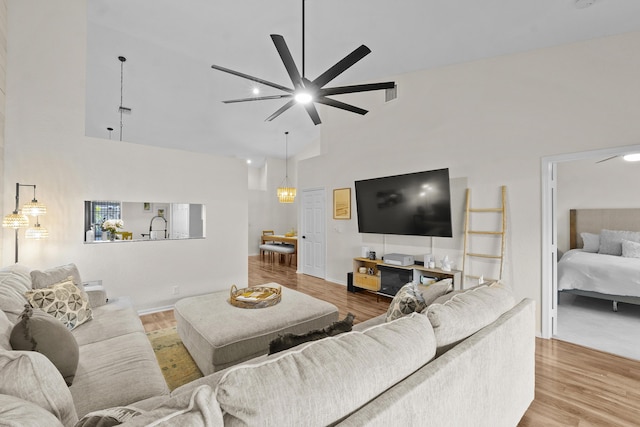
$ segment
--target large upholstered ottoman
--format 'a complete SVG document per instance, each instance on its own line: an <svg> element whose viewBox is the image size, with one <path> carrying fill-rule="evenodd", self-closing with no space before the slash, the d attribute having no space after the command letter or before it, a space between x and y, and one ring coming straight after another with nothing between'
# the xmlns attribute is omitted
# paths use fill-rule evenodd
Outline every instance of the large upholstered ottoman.
<svg viewBox="0 0 640 427"><path fill-rule="evenodd" d="M185 346L204 375L207 375L243 361L268 353L269 343L281 333L289 332L299 334L327 326L338 319L338 309L334 305L282 286L282 300L274 306L258 309L238 308L229 303L229 291L224 291L182 299L176 302L174 311L177 324L177 331ZM270 283L266 286L281 286L275 283Z"/></svg>

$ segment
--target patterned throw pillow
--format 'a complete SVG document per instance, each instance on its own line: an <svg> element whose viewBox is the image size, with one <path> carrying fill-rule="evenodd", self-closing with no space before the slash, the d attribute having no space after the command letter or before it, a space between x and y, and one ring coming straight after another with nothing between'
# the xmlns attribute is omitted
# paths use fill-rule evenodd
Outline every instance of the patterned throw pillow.
<svg viewBox="0 0 640 427"><path fill-rule="evenodd" d="M53 285L46 288L36 289L27 292L25 295L32 307L38 308L60 320L70 330L84 323L92 318L92 312L89 306L87 297L75 286L70 276L67 280Z"/></svg>
<svg viewBox="0 0 640 427"><path fill-rule="evenodd" d="M427 305L420 290L418 288L417 284L409 282L399 290L393 299L388 309L386 316L386 322L391 321L410 314L414 312L420 312L425 309Z"/></svg>

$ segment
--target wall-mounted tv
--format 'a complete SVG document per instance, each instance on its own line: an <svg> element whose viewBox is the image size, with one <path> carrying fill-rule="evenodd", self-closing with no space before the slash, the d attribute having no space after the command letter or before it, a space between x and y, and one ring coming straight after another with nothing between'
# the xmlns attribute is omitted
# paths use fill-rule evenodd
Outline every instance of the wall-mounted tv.
<svg viewBox="0 0 640 427"><path fill-rule="evenodd" d="M355 190L359 232L367 233L445 237L452 237L452 227L449 170L445 169L434 170L363 180L355 181Z"/></svg>

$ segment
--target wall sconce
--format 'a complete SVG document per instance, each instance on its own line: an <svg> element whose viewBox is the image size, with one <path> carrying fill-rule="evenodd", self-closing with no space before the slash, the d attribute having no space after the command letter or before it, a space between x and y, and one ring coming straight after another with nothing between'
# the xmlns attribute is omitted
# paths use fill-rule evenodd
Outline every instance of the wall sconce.
<svg viewBox="0 0 640 427"><path fill-rule="evenodd" d="M42 227L39 223L39 216L46 214L47 210L46 206L38 202L36 198L36 185L29 185L16 183L16 201L14 211L4 217L2 225L5 228L13 228L15 231L15 262L18 263L18 232L20 228L28 228L25 234L25 238L40 240L48 237L48 232L46 228ZM29 202L24 204L21 210L19 210L19 190L21 186L29 187L33 187L33 199ZM36 217L36 222L33 227L29 227L29 219L26 215Z"/></svg>

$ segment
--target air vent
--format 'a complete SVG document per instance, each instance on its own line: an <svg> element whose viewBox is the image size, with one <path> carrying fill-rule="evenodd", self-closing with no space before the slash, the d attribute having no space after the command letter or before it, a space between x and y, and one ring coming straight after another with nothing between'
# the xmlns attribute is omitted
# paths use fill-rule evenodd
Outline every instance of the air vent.
<svg viewBox="0 0 640 427"><path fill-rule="evenodd" d="M393 85L395 86L393 88L385 89L385 102L389 102L397 98L397 85Z"/></svg>

